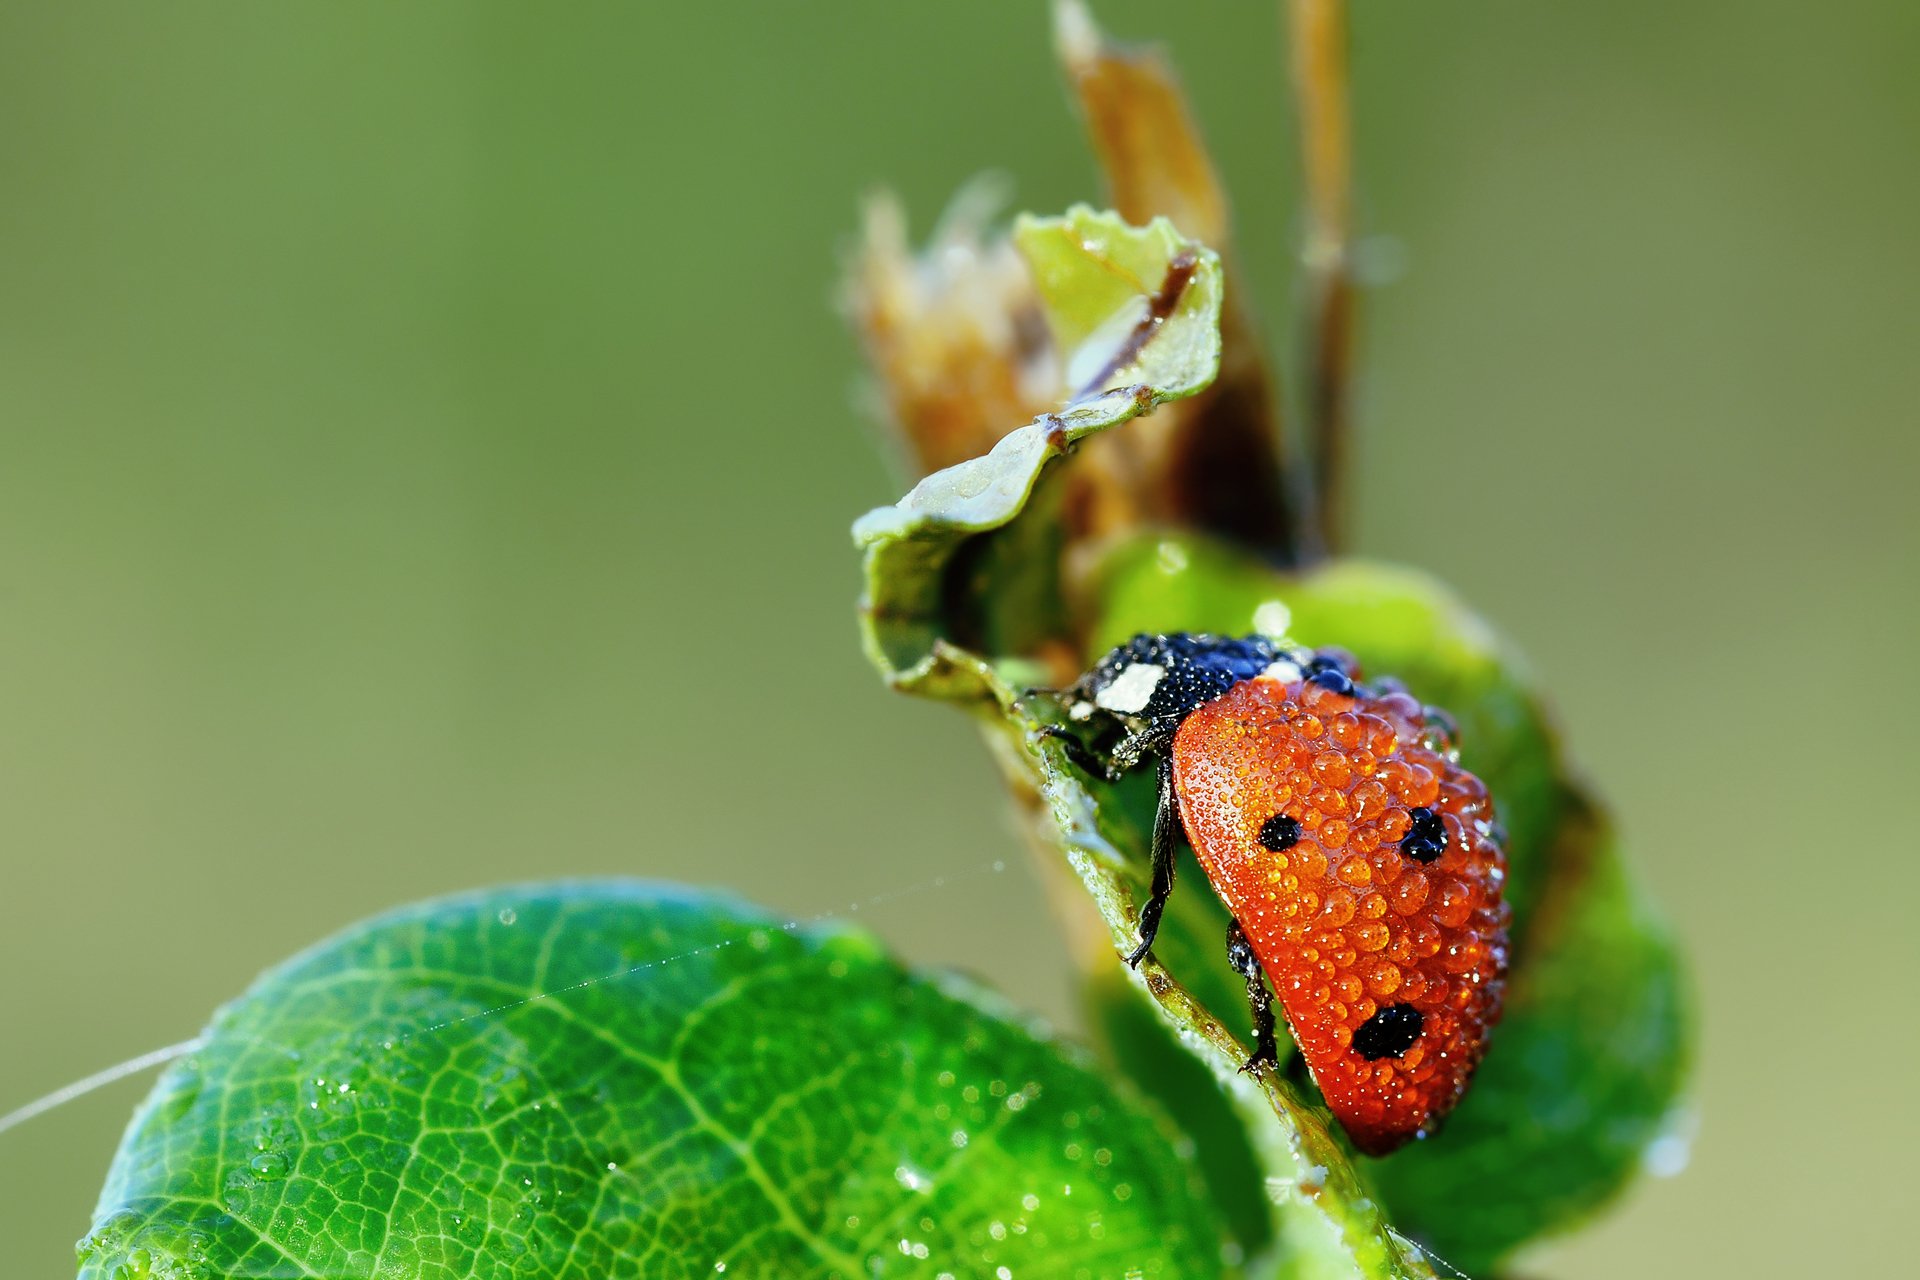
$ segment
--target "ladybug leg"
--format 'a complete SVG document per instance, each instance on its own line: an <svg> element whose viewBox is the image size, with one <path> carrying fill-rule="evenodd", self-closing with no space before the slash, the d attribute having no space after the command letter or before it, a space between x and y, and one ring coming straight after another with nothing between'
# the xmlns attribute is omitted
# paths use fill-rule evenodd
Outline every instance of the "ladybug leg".
<svg viewBox="0 0 1920 1280"><path fill-rule="evenodd" d="M1126 957L1129 966L1136 967L1151 949L1168 899L1172 891L1176 867L1174 830L1177 816L1177 800L1174 789L1171 755L1163 752L1157 761L1158 799L1151 839L1151 865L1152 881L1149 897L1141 911L1138 930L1140 941L1135 950Z"/></svg>
<svg viewBox="0 0 1920 1280"><path fill-rule="evenodd" d="M1177 718L1162 718L1126 736L1104 754L1089 747L1061 725L1040 725L1038 735L1059 741L1068 760L1088 775L1116 782L1157 752L1157 802L1150 849L1151 885L1148 899L1141 911L1138 929L1139 944L1125 959L1135 968L1150 951L1174 881L1177 805L1169 747L1179 723Z"/></svg>
<svg viewBox="0 0 1920 1280"><path fill-rule="evenodd" d="M1150 754L1163 753L1170 746L1178 727L1178 718L1171 717L1150 723L1148 727L1129 734L1114 745L1110 753L1111 767L1116 777L1135 768ZM1171 782L1162 784L1161 795L1163 803L1171 797Z"/></svg>
<svg viewBox="0 0 1920 1280"><path fill-rule="evenodd" d="M1240 1070L1255 1073L1263 1066L1277 1065L1278 1057L1275 1034L1276 1026L1273 997L1267 987L1259 961L1239 922L1236 918L1230 924L1227 935L1227 947L1229 960L1234 970L1244 978L1254 1019L1255 1050Z"/></svg>

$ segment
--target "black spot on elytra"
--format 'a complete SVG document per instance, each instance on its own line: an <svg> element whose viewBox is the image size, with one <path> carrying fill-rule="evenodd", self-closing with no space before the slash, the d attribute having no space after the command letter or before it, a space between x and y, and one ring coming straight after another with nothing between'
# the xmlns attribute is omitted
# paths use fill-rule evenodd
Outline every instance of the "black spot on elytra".
<svg viewBox="0 0 1920 1280"><path fill-rule="evenodd" d="M1277 852L1291 848L1300 838L1302 831L1299 821L1283 813L1278 813L1267 819L1260 828L1258 837L1260 842L1266 849Z"/></svg>
<svg viewBox="0 0 1920 1280"><path fill-rule="evenodd" d="M1400 1003L1380 1009L1355 1031L1352 1042L1353 1049L1369 1061L1401 1057L1418 1040L1424 1028L1423 1015L1410 1004Z"/></svg>
<svg viewBox="0 0 1920 1280"><path fill-rule="evenodd" d="M1442 819L1430 809L1423 806L1409 809L1410 827L1398 846L1403 854L1419 862L1428 863L1435 861L1445 852L1448 844L1448 835Z"/></svg>

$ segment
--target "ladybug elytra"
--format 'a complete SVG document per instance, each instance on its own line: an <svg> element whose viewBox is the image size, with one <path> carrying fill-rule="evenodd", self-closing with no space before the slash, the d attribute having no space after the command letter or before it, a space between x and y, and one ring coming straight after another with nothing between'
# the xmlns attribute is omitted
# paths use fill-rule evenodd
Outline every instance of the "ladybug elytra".
<svg viewBox="0 0 1920 1280"><path fill-rule="evenodd" d="M1149 951L1174 882L1176 823L1232 918L1227 941L1230 961L1246 982L1256 1024L1252 1071L1276 1063L1275 999L1331 1111L1361 1151L1379 1155L1430 1132L1466 1089L1501 1011L1510 913L1502 893L1506 866L1487 790L1453 758L1450 721L1389 679L1364 684L1354 659L1337 651L1306 651L1272 638L1142 634L1109 653L1080 681L1057 695L1097 747L1060 725L1045 728L1079 768L1113 780L1152 759L1160 782L1152 839L1152 885L1139 917L1139 945L1126 959L1135 966Z"/></svg>

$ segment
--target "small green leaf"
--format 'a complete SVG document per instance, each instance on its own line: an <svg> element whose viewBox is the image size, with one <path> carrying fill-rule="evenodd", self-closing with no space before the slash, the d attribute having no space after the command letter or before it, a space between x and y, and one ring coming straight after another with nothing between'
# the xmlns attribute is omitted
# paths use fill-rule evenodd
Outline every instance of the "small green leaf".
<svg viewBox="0 0 1920 1280"><path fill-rule="evenodd" d="M860 934L800 931L732 901L633 883L539 885L431 902L366 923L290 961L217 1015L200 1050L167 1071L136 1116L117 1155L80 1258L82 1280L280 1280L426 1276L513 1280L628 1275L655 1277L1221 1276L1221 1230L1177 1147L1131 1096L967 986L905 973Z"/></svg>

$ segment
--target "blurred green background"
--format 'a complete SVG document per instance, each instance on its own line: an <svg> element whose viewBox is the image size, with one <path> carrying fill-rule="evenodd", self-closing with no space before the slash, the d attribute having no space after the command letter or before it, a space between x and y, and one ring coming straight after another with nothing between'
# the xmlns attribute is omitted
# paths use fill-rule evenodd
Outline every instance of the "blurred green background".
<svg viewBox="0 0 1920 1280"><path fill-rule="evenodd" d="M857 356L832 309L835 269L864 190L897 185L922 230L966 176L1004 168L1022 206L1051 211L1098 189L1050 56L1043 5L7 4L0 4L0 1110L129 1054L182 1038L263 966L368 911L469 884L620 872L721 883L801 917L848 907L913 959L965 966L1067 1024L1074 1018L1063 956L983 757L960 716L884 694L856 652L849 520L897 491L856 402ZM1364 222L1405 270L1369 296L1357 540L1363 552L1431 567L1523 645L1555 692L1576 753L1617 806L1638 861L1690 944L1704 1003L1699 1142L1683 1176L1637 1186L1618 1215L1530 1264L1539 1276L1853 1274L1906 1255L1916 1033L1911 635L1920 623L1914 316L1920 297L1920 10L1902 0L1815 6L1778 0L1541 4L1361 4L1355 55ZM1098 3L1117 32L1170 38L1235 193L1244 260L1269 318L1288 310L1293 178L1283 64L1269 5ZM0 1226L10 1275L63 1276L136 1086L124 1085L0 1138ZM872 903L940 875L948 886Z"/></svg>

